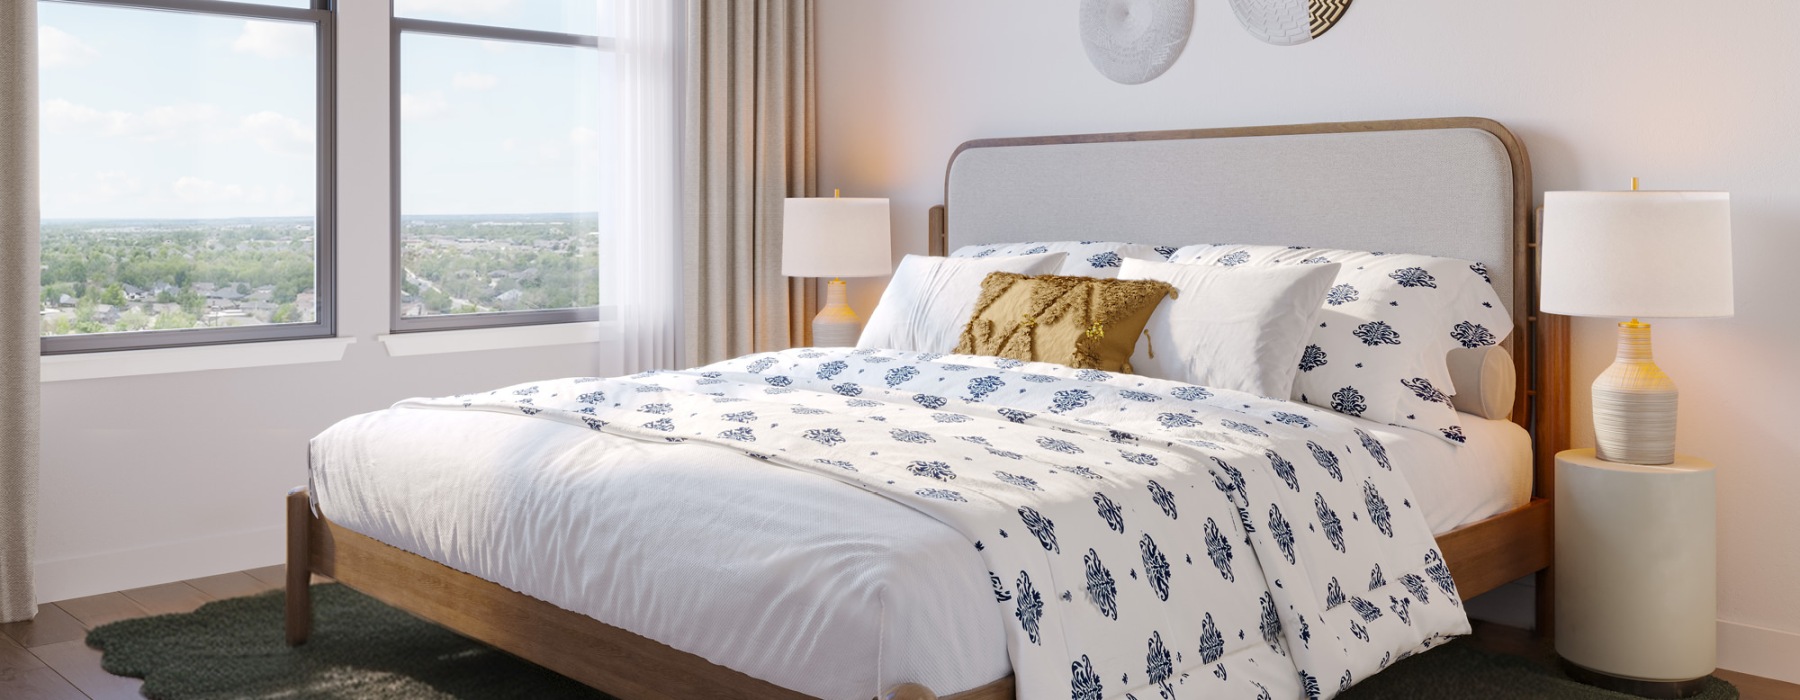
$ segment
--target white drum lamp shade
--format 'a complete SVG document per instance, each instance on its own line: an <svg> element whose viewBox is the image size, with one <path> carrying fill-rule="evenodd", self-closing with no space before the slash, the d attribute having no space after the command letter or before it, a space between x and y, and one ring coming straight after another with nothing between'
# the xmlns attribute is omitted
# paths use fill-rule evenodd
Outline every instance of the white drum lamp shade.
<svg viewBox="0 0 1800 700"><path fill-rule="evenodd" d="M1620 324L1618 357L1594 383L1594 415L1597 456L1606 461L1648 465L1667 465L1673 460L1677 394L1674 384L1651 360L1650 326L1637 318L1729 317L1734 312L1729 195L1723 192L1629 192L1547 192L1545 198L1541 256L1541 310L1546 313L1631 319Z"/></svg>
<svg viewBox="0 0 1800 700"><path fill-rule="evenodd" d="M841 277L885 276L893 272L890 239L889 201L883 198L789 198L784 201L782 274L795 277L832 277L828 286L826 303L812 323L814 347L845 347L855 345L861 321L848 305L845 284Z"/></svg>
<svg viewBox="0 0 1800 700"><path fill-rule="evenodd" d="M1549 192L1545 194L1541 310L1564 315L1630 318L1728 317L1734 314L1729 193L1721 192L1638 192Z"/></svg>

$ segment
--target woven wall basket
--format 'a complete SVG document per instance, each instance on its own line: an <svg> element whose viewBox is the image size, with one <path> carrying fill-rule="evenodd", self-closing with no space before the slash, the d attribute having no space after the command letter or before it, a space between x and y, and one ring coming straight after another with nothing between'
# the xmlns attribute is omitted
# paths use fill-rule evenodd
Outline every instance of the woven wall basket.
<svg viewBox="0 0 1800 700"><path fill-rule="evenodd" d="M1080 9L1080 32L1088 59L1107 78L1122 84L1140 84L1156 78L1168 69L1182 53L1191 31L1194 13L1194 0L1083 0Z"/></svg>
<svg viewBox="0 0 1800 700"><path fill-rule="evenodd" d="M1230 0L1234 12L1249 33L1266 43L1285 46L1301 44L1321 36L1339 22L1352 0Z"/></svg>

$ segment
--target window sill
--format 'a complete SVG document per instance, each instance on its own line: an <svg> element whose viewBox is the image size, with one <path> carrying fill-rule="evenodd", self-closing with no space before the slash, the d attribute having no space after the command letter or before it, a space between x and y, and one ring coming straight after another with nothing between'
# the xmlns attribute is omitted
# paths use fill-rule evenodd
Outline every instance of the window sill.
<svg viewBox="0 0 1800 700"><path fill-rule="evenodd" d="M599 321L521 326L387 334L376 337L386 348L389 355L397 357L574 344L599 343L601 335Z"/></svg>
<svg viewBox="0 0 1800 700"><path fill-rule="evenodd" d="M356 341L353 337L326 338L103 352L44 356L40 358L41 382L53 382L298 364L334 362L342 359L348 346Z"/></svg>

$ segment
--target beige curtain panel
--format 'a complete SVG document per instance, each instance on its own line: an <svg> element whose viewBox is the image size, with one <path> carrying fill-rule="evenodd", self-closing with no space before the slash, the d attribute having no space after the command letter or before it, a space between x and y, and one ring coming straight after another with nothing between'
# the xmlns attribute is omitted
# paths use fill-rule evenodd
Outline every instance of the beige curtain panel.
<svg viewBox="0 0 1800 700"><path fill-rule="evenodd" d="M32 569L36 521L36 501L39 436L39 244L36 2L0 2L0 623L30 619L37 614Z"/></svg>
<svg viewBox="0 0 1800 700"><path fill-rule="evenodd" d="M818 309L817 288L812 279L790 279L781 274L781 221L784 198L817 194L814 17L814 0L688 0L687 29L683 195L685 359L692 366L745 354L808 345L811 318Z"/></svg>

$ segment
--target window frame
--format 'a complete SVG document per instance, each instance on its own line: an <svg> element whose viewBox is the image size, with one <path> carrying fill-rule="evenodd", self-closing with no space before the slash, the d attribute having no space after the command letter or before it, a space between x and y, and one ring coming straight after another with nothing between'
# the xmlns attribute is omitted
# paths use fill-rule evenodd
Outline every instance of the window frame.
<svg viewBox="0 0 1800 700"><path fill-rule="evenodd" d="M45 3L162 11L241 19L308 22L316 27L316 127L315 286L315 322L232 327L118 332L78 335L40 336L40 353L47 356L72 354L326 338L337 336L336 105L336 0L310 0L310 8L295 8L222 0L36 0Z"/></svg>
<svg viewBox="0 0 1800 700"><path fill-rule="evenodd" d="M404 276L402 255L403 243L401 101L403 90L401 68L403 34L415 34L593 49L614 52L616 44L612 37L410 18L391 15L390 53L390 201L391 211L390 332L395 334L589 322L600 321L599 305L576 308L431 315L405 318L401 301Z"/></svg>

